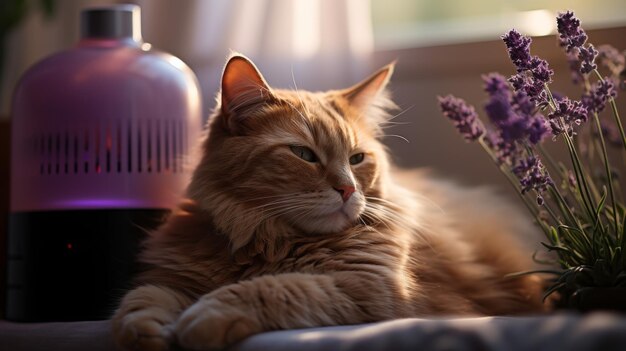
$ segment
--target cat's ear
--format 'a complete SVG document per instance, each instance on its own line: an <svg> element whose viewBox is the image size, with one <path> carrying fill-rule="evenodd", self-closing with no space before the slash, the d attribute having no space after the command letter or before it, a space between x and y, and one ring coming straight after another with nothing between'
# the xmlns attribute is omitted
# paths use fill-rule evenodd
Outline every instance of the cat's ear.
<svg viewBox="0 0 626 351"><path fill-rule="evenodd" d="M353 107L364 110L373 105L379 105L379 100L387 100L386 93L386 88L393 73L395 65L395 61L385 66L375 73L361 82L343 91L343 95Z"/></svg>
<svg viewBox="0 0 626 351"><path fill-rule="evenodd" d="M221 87L221 109L224 114L230 116L240 116L269 100L273 99L273 95L269 86L253 62L244 56L239 54L234 54L227 62L222 76Z"/></svg>

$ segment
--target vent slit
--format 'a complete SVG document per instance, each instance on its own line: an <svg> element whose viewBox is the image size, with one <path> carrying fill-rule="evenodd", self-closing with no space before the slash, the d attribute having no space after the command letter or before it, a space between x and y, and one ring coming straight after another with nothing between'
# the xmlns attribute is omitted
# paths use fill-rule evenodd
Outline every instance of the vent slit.
<svg viewBox="0 0 626 351"><path fill-rule="evenodd" d="M101 161L100 157L101 141L100 128L98 124L97 124L95 128L95 143L94 147L95 165L95 169L96 173L101 173Z"/></svg>
<svg viewBox="0 0 626 351"><path fill-rule="evenodd" d="M69 171L69 133L66 129L64 136L64 172L66 175Z"/></svg>
<svg viewBox="0 0 626 351"><path fill-rule="evenodd" d="M156 156L157 168L157 172L161 173L161 124L162 120L156 120L156 151L157 155Z"/></svg>
<svg viewBox="0 0 626 351"><path fill-rule="evenodd" d="M152 126L151 119L146 120L147 127L146 131L147 133L147 170L148 172L152 172L152 161L153 163L152 156Z"/></svg>
<svg viewBox="0 0 626 351"><path fill-rule="evenodd" d="M58 174L60 173L60 159L61 147L60 142L61 144L60 137L60 133L56 133L55 152L55 173Z"/></svg>
<svg viewBox="0 0 626 351"><path fill-rule="evenodd" d="M106 158L106 172L110 174L111 168L111 157L112 139L111 132L110 123L107 123L106 130L105 140Z"/></svg>
<svg viewBox="0 0 626 351"><path fill-rule="evenodd" d="M137 159L138 157L137 163L138 169L137 167L137 172L140 173L142 172L142 141L141 126L141 122L139 119L137 122Z"/></svg>
<svg viewBox="0 0 626 351"><path fill-rule="evenodd" d="M170 167L170 135L169 130L170 130L169 126L169 122L168 120L164 120L165 131L165 167L166 171L169 171Z"/></svg>
<svg viewBox="0 0 626 351"><path fill-rule="evenodd" d="M79 172L78 169L79 165L78 167L79 157L78 158L79 151L79 147L78 132L75 133L74 138L74 172L75 174Z"/></svg>
<svg viewBox="0 0 626 351"><path fill-rule="evenodd" d="M90 130L86 129L84 135L83 155L84 169L84 173L88 173L89 167L89 153L88 155L89 147L89 131Z"/></svg>
<svg viewBox="0 0 626 351"><path fill-rule="evenodd" d="M47 153L47 174L51 174L52 168L52 136L50 135L48 135Z"/></svg>
<svg viewBox="0 0 626 351"><path fill-rule="evenodd" d="M42 134L41 137L36 139L38 139L39 140L38 145L39 157L41 162L40 163L40 174L44 175L45 171L45 144L44 137Z"/></svg>
<svg viewBox="0 0 626 351"><path fill-rule="evenodd" d="M121 173L122 169L122 165L121 154L122 156L121 147L121 142L122 134L121 127L122 123L121 120L120 120L117 126L116 150L116 154L117 158L116 163L117 161L117 173Z"/></svg>
<svg viewBox="0 0 626 351"><path fill-rule="evenodd" d="M126 143L127 151L127 172L130 173L132 172L132 121L130 120L128 121L127 140L127 145Z"/></svg>

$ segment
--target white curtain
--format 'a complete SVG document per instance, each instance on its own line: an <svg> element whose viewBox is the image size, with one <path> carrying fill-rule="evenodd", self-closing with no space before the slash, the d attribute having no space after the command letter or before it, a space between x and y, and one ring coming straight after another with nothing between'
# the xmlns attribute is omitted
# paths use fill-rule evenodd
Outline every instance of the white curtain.
<svg viewBox="0 0 626 351"><path fill-rule="evenodd" d="M373 68L370 64L370 55L373 49L373 40L369 0L134 0L142 9L143 35L154 47L178 56L196 72L203 90L206 113L214 104L214 96L217 91L222 68L231 50L243 53L254 61L272 86L279 88L293 88L317 90L347 87L368 75ZM41 15L33 16L11 35L3 85L2 112L8 110L7 95L12 89L20 73L33 62L46 55L70 47L78 38L78 13L82 7L92 4L103 5L108 1L66 0L57 2L56 18L46 22Z"/></svg>

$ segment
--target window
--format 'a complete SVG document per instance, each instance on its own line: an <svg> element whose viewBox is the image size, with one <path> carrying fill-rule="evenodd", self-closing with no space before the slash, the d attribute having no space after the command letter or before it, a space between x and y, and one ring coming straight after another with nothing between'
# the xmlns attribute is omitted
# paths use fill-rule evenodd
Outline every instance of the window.
<svg viewBox="0 0 626 351"><path fill-rule="evenodd" d="M538 36L556 33L556 17L558 11L573 10L586 30L626 25L626 0L555 0L551 1L539 0L479 0L469 1L447 0L371 0L375 47L380 50L426 46L495 39L510 29L514 28L529 35Z"/></svg>

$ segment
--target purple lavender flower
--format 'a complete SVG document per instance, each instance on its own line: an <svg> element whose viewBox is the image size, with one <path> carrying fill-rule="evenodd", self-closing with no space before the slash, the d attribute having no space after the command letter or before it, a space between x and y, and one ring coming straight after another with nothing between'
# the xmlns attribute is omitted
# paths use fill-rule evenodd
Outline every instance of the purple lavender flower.
<svg viewBox="0 0 626 351"><path fill-rule="evenodd" d="M527 123L526 127L528 139L532 144L537 144L542 141L545 136L551 132L549 125L543 117L539 116L533 116Z"/></svg>
<svg viewBox="0 0 626 351"><path fill-rule="evenodd" d="M534 156L529 156L529 157L521 159L516 166L512 169L513 173L517 176L520 182L522 195L531 190L537 191L537 201L539 205L543 205L543 197L540 195L547 190L548 186L552 185L553 182L547 171L541 162L540 159Z"/></svg>
<svg viewBox="0 0 626 351"><path fill-rule="evenodd" d="M537 110L535 105L524 91L518 91L513 94L511 99L512 105L515 111L520 114L525 115L535 115Z"/></svg>
<svg viewBox="0 0 626 351"><path fill-rule="evenodd" d="M552 96L555 101L559 101L566 97L562 92L556 90L552 90L551 92Z"/></svg>
<svg viewBox="0 0 626 351"><path fill-rule="evenodd" d="M510 167L518 157L519 151L515 143L509 142L504 141L501 135L500 131L496 132L489 129L486 134L484 139L488 147L493 150L498 164L504 164Z"/></svg>
<svg viewBox="0 0 626 351"><path fill-rule="evenodd" d="M531 99L523 92L515 92L511 98L511 105L516 114L521 117L521 119L525 121L525 135L532 144L536 144L542 141L545 136L551 132L549 125L544 117L538 111Z"/></svg>
<svg viewBox="0 0 626 351"><path fill-rule="evenodd" d="M594 62L599 52L590 43L585 47L584 45L587 40L587 35L580 26L580 22L570 10L565 13L559 13L557 20L557 27L559 34L559 45L566 48L566 50L569 66L573 73L572 77L575 85L583 80L579 77L578 72L582 74L587 74L598 68Z"/></svg>
<svg viewBox="0 0 626 351"><path fill-rule="evenodd" d="M597 69L597 65L593 62L598 54L598 52L591 44L586 47L580 47L578 55L578 58L581 64L580 71L583 74L587 74L596 69Z"/></svg>
<svg viewBox="0 0 626 351"><path fill-rule="evenodd" d="M526 120L517 115L513 115L509 120L499 126L501 132L501 136L503 140L507 142L512 143L516 141L521 141L529 135L529 121Z"/></svg>
<svg viewBox="0 0 626 351"><path fill-rule="evenodd" d="M573 12L567 11L567 12L558 14L557 19L557 28L559 35L559 41L561 46L566 46L566 51L569 52L576 48L581 48L587 40L587 36L583 29L580 26L580 21L575 17Z"/></svg>
<svg viewBox="0 0 626 351"><path fill-rule="evenodd" d="M444 97L438 97L440 107L445 117L449 118L467 141L474 141L481 137L485 132L483 127L480 123L474 107L466 103L463 99L457 98L451 95Z"/></svg>
<svg viewBox="0 0 626 351"><path fill-rule="evenodd" d="M511 84L513 86L514 90L520 92L524 92L528 95L529 95L526 91L530 88L526 88L528 87L532 88L532 85L527 76L523 74L518 73L510 77L508 80Z"/></svg>
<svg viewBox="0 0 626 351"><path fill-rule="evenodd" d="M514 29L513 29L501 37L505 43L511 60L516 67L518 72L521 72L529 69L531 61L530 48L531 38L522 35Z"/></svg>
<svg viewBox="0 0 626 351"><path fill-rule="evenodd" d="M499 126L508 123L514 116L514 115L509 99L504 96L498 95L493 95L488 101L485 105L484 109L487 115L491 122Z"/></svg>
<svg viewBox="0 0 626 351"><path fill-rule="evenodd" d="M566 97L564 97L556 102L556 107L554 111L548 114L548 117L551 121L554 136L561 134L562 132L566 132L571 136L575 135L574 129L574 125L579 125L582 123L587 121L588 110L580 101L573 101ZM559 118L563 123L565 128L564 130L559 122Z"/></svg>
<svg viewBox="0 0 626 351"><path fill-rule="evenodd" d="M543 106L548 103L547 95L544 89L544 83L538 80L534 80L523 73L518 73L518 74L511 76L508 81L510 82L514 89L516 91L525 93L529 98L532 101L537 105Z"/></svg>
<svg viewBox="0 0 626 351"><path fill-rule="evenodd" d="M554 137L553 140L559 135L565 132L565 131L561 126L557 120L549 120L550 130L551 130Z"/></svg>
<svg viewBox="0 0 626 351"><path fill-rule="evenodd" d="M589 113L599 113L604 110L605 107L610 98L613 98L617 96L617 92L615 89L614 84L609 77L605 77L604 80L594 83L588 93L583 94L581 101L582 101L582 105L586 108Z"/></svg>
<svg viewBox="0 0 626 351"><path fill-rule="evenodd" d="M502 141L510 144L527 138L531 143L535 144L542 140L545 135L549 132L549 128L544 118L536 113L534 104L524 91L518 91L512 94L511 89L504 76L496 73L483 76L485 90L489 95L489 99L485 105L484 109L491 122L498 127Z"/></svg>
<svg viewBox="0 0 626 351"><path fill-rule="evenodd" d="M484 82L484 90L489 94L490 98L484 108L487 115L494 124L499 125L508 121L513 117L513 111L510 103L511 95L510 89L505 77L497 73L491 73L482 77Z"/></svg>
<svg viewBox="0 0 626 351"><path fill-rule="evenodd" d="M536 56L533 56L530 63L530 70L533 77L535 81L547 84L551 82L551 77L555 72L549 68L547 61L543 60Z"/></svg>
<svg viewBox="0 0 626 351"><path fill-rule="evenodd" d="M504 95L510 95L510 88L508 83L505 77L498 73L493 72L482 76L484 84L484 90L490 95L495 95L499 94Z"/></svg>
<svg viewBox="0 0 626 351"><path fill-rule="evenodd" d="M527 94L533 101L537 101L543 91L544 85L551 82L551 77L554 72L549 67L548 62L536 56L530 56L530 50L531 38L522 35L514 29L501 37L505 43L510 58L517 69L518 75L511 77L517 81L512 83L516 90L524 89ZM523 73L527 71L531 72L529 77Z"/></svg>

